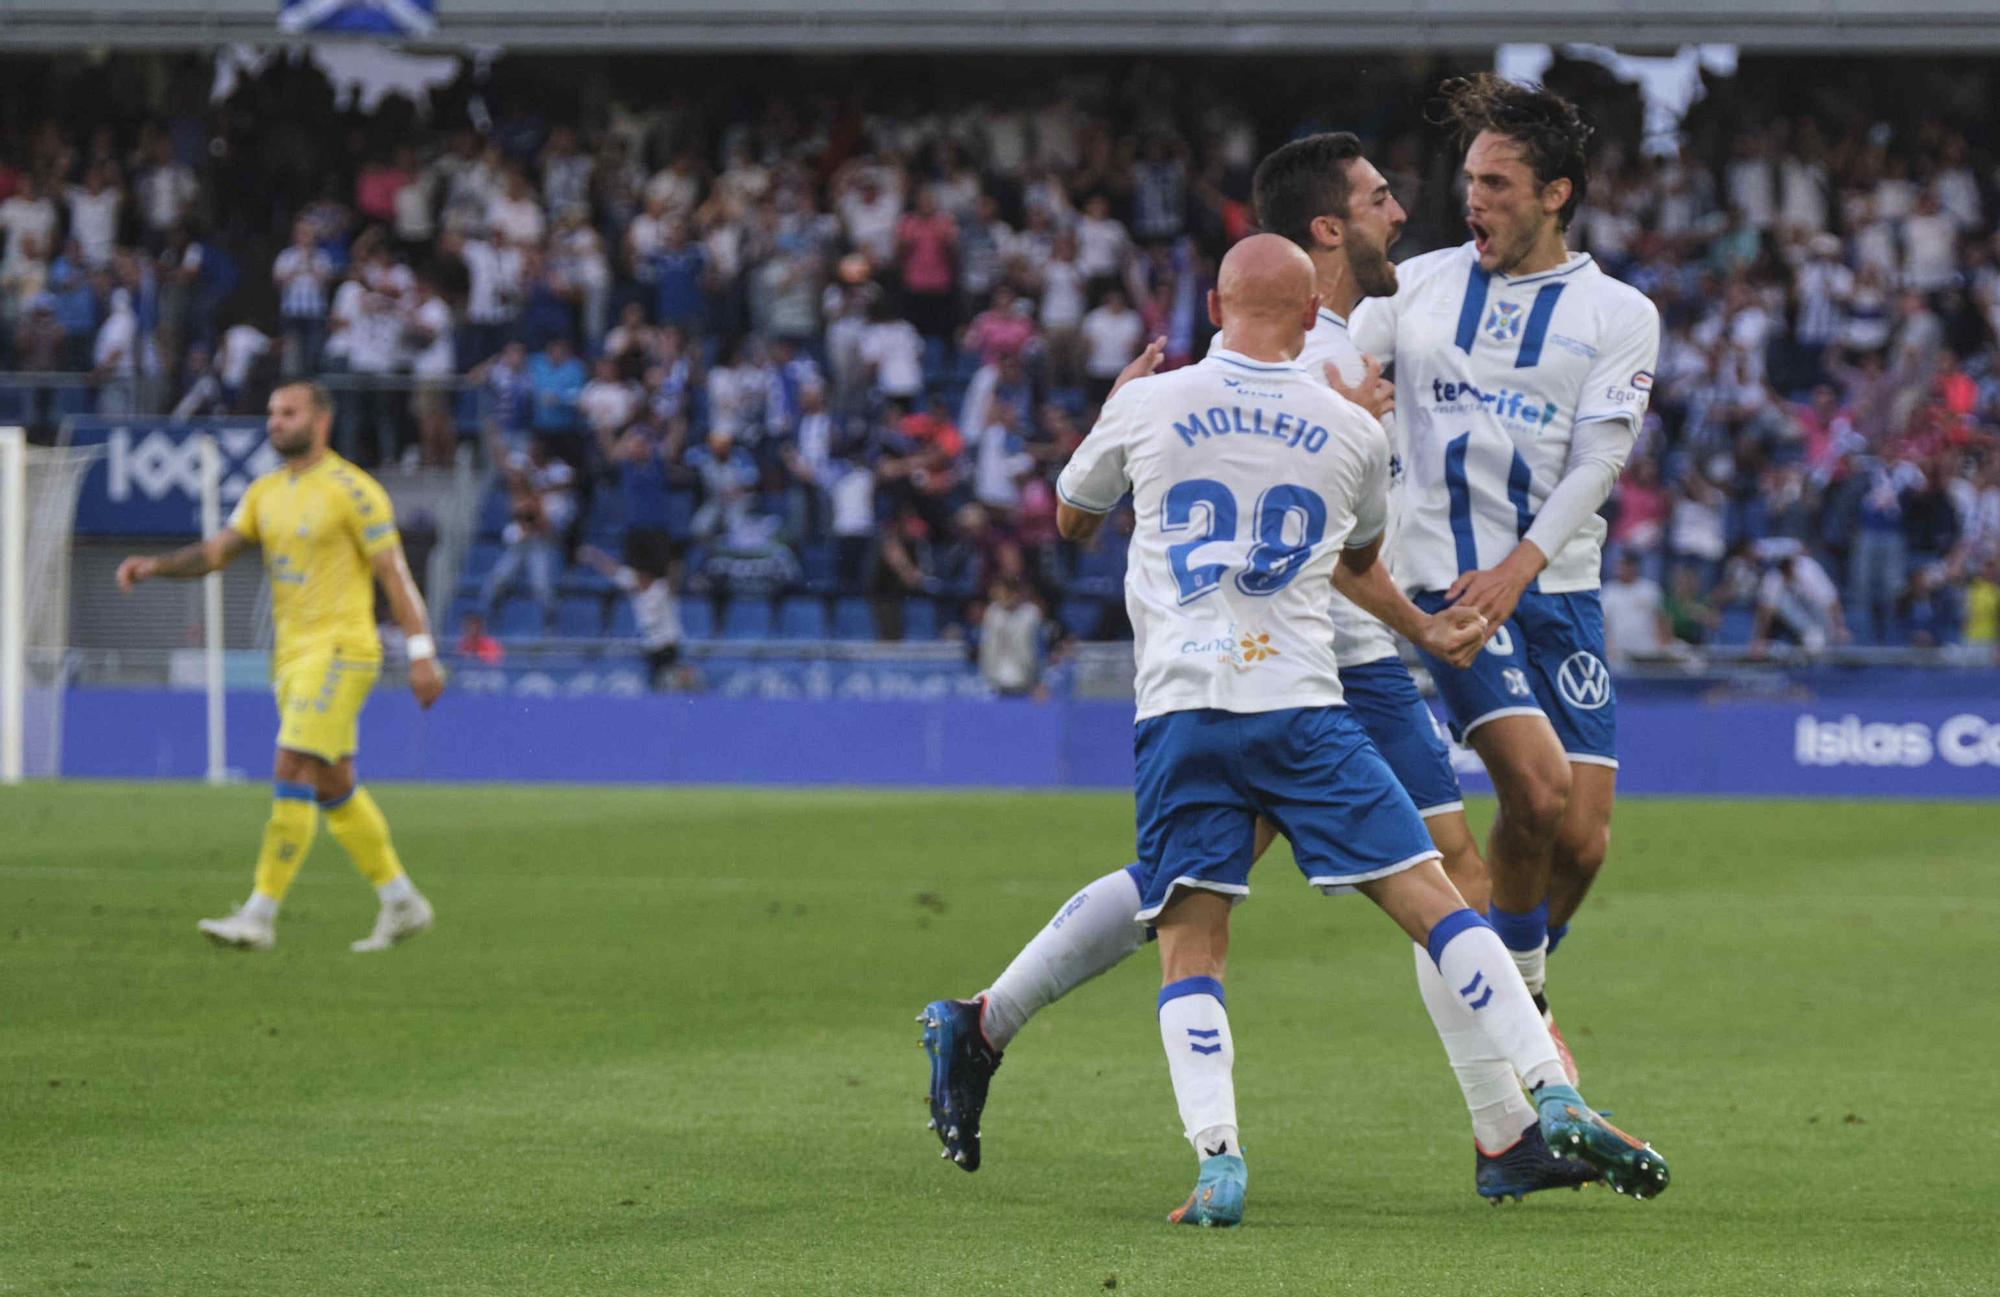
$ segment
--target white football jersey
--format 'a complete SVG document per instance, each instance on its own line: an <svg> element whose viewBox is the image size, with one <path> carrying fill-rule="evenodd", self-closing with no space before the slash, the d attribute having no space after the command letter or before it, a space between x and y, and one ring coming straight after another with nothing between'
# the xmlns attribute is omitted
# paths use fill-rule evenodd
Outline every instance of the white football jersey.
<svg viewBox="0 0 2000 1297"><path fill-rule="evenodd" d="M1337 591L1329 590L1336 659L1342 668L1398 656L1395 636L1386 626ZM1366 372L1363 356L1350 339L1348 321L1331 311L1321 307L1314 325L1308 332L1298 362L1310 378L1323 381L1325 364L1332 363L1349 386L1360 381ZM1393 415L1380 422L1389 439L1390 459L1388 512L1381 560L1390 564L1389 571L1394 577L1393 550L1401 472ZM1222 340L1219 333L1211 339L1211 355Z"/></svg>
<svg viewBox="0 0 2000 1297"><path fill-rule="evenodd" d="M1135 631L1138 719L1203 708L1248 713L1342 703L1328 595L1340 549L1372 542L1385 528L1389 445L1379 423L1294 363L1263 363L1225 349L1190 367L1130 382L1113 397L1057 481L1062 500L1086 512L1107 513L1130 489L1136 515L1126 574L1127 609Z"/></svg>
<svg viewBox="0 0 2000 1297"><path fill-rule="evenodd" d="M1331 594L1331 617L1334 625L1336 658L1343 668L1398 656L1395 636L1384 624L1336 591ZM1332 362L1350 387L1361 380L1366 373L1363 355L1351 339L1348 321L1322 307L1313 328L1308 333L1299 361L1312 377L1323 378L1323 365ZM1394 413L1380 422L1387 437L1390 450L1386 523L1381 561L1388 563L1391 576L1401 579L1394 557L1398 526L1402 455Z"/></svg>
<svg viewBox="0 0 2000 1297"><path fill-rule="evenodd" d="M1443 591L1463 572L1493 567L1515 548L1564 474L1574 426L1597 420L1628 420L1635 432L1647 407L1659 342L1658 312L1643 294L1603 273L1588 254L1576 254L1555 270L1513 278L1483 271L1471 243L1401 263L1397 294L1364 302L1352 321L1353 344L1386 365L1394 362L1406 487L1398 521L1396 578L1410 590ZM1553 594L1598 588L1605 523L1593 515L1551 555L1538 587Z"/></svg>

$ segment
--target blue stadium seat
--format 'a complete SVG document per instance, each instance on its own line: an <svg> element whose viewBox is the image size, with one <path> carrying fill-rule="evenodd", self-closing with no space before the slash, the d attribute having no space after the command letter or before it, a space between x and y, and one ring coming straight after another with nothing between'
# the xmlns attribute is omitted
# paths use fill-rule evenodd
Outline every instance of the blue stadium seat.
<svg viewBox="0 0 2000 1297"><path fill-rule="evenodd" d="M720 637L727 639L760 640L771 638L773 621L773 606L770 600L752 597L737 597L730 600L724 611L724 622L720 630Z"/></svg>
<svg viewBox="0 0 2000 1297"><path fill-rule="evenodd" d="M491 541L476 541L468 549L461 572L461 581L481 582L495 568L504 547Z"/></svg>
<svg viewBox="0 0 2000 1297"><path fill-rule="evenodd" d="M910 640L932 640L938 637L939 619L935 601L927 596L911 596L906 598L904 608L905 618L904 637Z"/></svg>
<svg viewBox="0 0 2000 1297"><path fill-rule="evenodd" d="M715 637L711 606L705 598L691 598L680 601L680 612L685 636L692 640L707 640Z"/></svg>
<svg viewBox="0 0 2000 1297"><path fill-rule="evenodd" d="M616 591L616 586L606 577L588 565L576 564L559 573L557 589L566 594L604 595Z"/></svg>
<svg viewBox="0 0 2000 1297"><path fill-rule="evenodd" d="M1074 637L1083 638L1091 634L1097 625L1102 613L1102 602L1093 598L1072 597L1063 602L1059 611L1059 618L1065 629Z"/></svg>
<svg viewBox="0 0 2000 1297"><path fill-rule="evenodd" d="M827 638L826 608L822 600L810 597L795 596L785 599L780 610L779 637L790 640L814 640Z"/></svg>
<svg viewBox="0 0 2000 1297"><path fill-rule="evenodd" d="M500 608L496 624L488 627L492 633L501 637L539 637L546 634L540 608L529 599L512 598L505 601Z"/></svg>
<svg viewBox="0 0 2000 1297"><path fill-rule="evenodd" d="M1750 642L1754 626L1754 611L1746 606L1726 607L1722 612L1721 623L1716 636L1716 643L1721 646L1743 646Z"/></svg>
<svg viewBox="0 0 2000 1297"><path fill-rule="evenodd" d="M850 640L872 640L875 636L875 628L871 608L866 600L855 597L845 597L838 600L835 606L832 632L835 638Z"/></svg>
<svg viewBox="0 0 2000 1297"><path fill-rule="evenodd" d="M599 597L568 595L559 601L556 633L563 636L585 638L597 638L605 634L603 600Z"/></svg>
<svg viewBox="0 0 2000 1297"><path fill-rule="evenodd" d="M675 488L668 492L666 506L666 528L669 534L678 540L686 540L690 534L693 515L696 511L695 494L691 489Z"/></svg>
<svg viewBox="0 0 2000 1297"><path fill-rule="evenodd" d="M834 546L829 542L806 542L798 548L804 581L808 589L818 593L829 593L833 589L835 574Z"/></svg>
<svg viewBox="0 0 2000 1297"><path fill-rule="evenodd" d="M496 485L486 493L480 504L479 521L479 537L497 540L509 520L509 504L507 494Z"/></svg>

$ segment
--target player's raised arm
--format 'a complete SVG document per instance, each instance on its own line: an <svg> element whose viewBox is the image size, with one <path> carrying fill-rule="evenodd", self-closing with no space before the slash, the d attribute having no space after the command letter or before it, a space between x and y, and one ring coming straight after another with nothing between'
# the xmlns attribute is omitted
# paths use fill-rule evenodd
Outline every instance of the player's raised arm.
<svg viewBox="0 0 2000 1297"><path fill-rule="evenodd" d="M251 541L232 528L226 528L200 541L161 556L131 556L124 559L117 570L116 579L121 591L128 593L137 585L155 578L190 579L223 569L236 557L250 547Z"/></svg>
<svg viewBox="0 0 2000 1297"><path fill-rule="evenodd" d="M409 570L402 548L399 543L374 554L372 567L387 596L393 618L404 634L409 664L408 678L411 688L421 707L428 708L443 693L444 679L436 660L436 647L430 628L426 606Z"/></svg>

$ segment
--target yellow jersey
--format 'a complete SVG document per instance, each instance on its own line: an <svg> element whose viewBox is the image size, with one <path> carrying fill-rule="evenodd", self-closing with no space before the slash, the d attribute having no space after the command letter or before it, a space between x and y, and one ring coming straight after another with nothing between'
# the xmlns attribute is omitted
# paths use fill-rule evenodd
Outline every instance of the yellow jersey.
<svg viewBox="0 0 2000 1297"><path fill-rule="evenodd" d="M298 474L284 467L256 479L241 498L227 525L245 540L261 545L271 589L276 640L274 665L316 650L333 650L349 658L380 659L380 645L374 618L373 558L401 544L388 495L372 477L331 451Z"/></svg>
<svg viewBox="0 0 2000 1297"><path fill-rule="evenodd" d="M2000 585L1976 577L1968 589L1964 636L1966 643L1991 644L2000 641Z"/></svg>

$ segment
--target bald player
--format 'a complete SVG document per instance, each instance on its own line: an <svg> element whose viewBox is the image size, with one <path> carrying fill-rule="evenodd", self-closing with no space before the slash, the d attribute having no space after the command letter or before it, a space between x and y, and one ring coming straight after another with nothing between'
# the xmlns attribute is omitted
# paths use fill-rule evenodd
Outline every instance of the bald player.
<svg viewBox="0 0 2000 1297"><path fill-rule="evenodd" d="M1233 1047L1222 986L1231 906L1246 896L1260 815L1288 840L1308 885L1327 895L1357 891L1375 901L1430 956L1534 1094L1549 1147L1600 1162L1658 1158L1602 1124L1567 1083L1557 1051L1504 945L1450 884L1417 810L1342 701L1327 592L1337 567L1364 578L1375 564L1386 523L1389 446L1379 423L1295 363L1319 305L1311 259L1287 238L1258 234L1226 255L1208 309L1223 338L1205 360L1188 368L1131 382L1112 397L1058 482L1060 530L1068 540L1088 540L1128 490L1135 501L1126 590L1138 664L1135 793L1142 918L1158 927L1162 972L1158 1017L1182 1124L1198 1155L1199 1182L1171 1221L1225 1227L1241 1221L1247 1180L1232 1086ZM1437 615L1448 655L1471 656L1486 637L1484 617L1449 608Z"/></svg>

